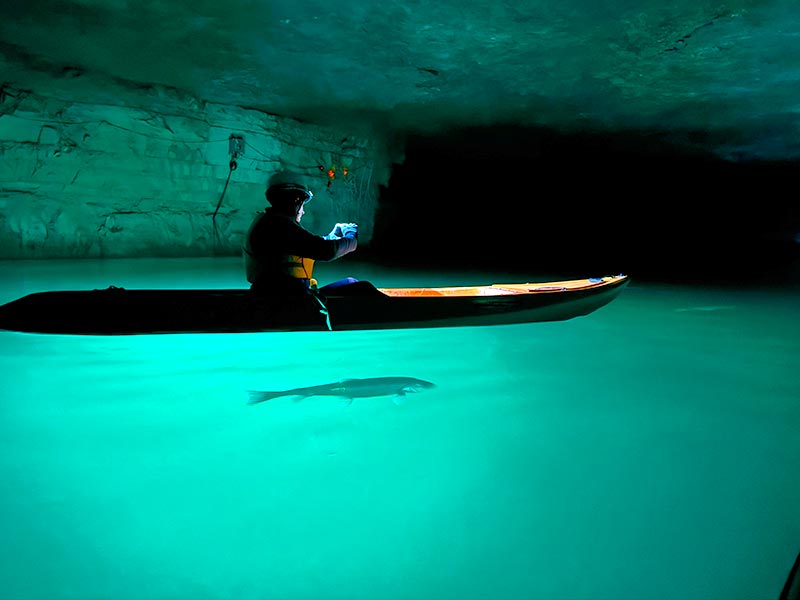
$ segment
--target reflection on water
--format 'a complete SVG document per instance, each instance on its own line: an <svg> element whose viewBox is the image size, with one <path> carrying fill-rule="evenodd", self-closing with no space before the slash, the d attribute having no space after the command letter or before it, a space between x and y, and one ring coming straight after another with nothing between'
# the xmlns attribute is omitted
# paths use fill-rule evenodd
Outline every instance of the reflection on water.
<svg viewBox="0 0 800 600"><path fill-rule="evenodd" d="M506 598L777 598L800 543L800 324L797 292L687 288L634 283L616 300L592 315L560 323L430 330L92 337L0 333L0 476L1 494L0 597L19 599L264 598L433 599ZM193 260L9 262L0 264L0 299L4 302L34 291L102 287L243 287L238 260ZM396 404L389 396L356 397L351 403L336 397L280 398L249 406L249 390L286 390L357 378L412 377L437 384ZM381 285L491 283L501 276L372 271L338 272L329 264L330 280L353 273Z"/></svg>

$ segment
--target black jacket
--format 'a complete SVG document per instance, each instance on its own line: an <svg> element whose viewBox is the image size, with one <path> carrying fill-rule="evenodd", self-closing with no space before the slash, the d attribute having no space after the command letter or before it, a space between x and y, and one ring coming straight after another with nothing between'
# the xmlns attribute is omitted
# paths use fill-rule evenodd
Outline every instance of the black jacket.
<svg viewBox="0 0 800 600"><path fill-rule="evenodd" d="M351 232L348 237L329 239L313 234L305 229L291 217L270 207L256 216L247 234L243 248L248 280L253 289L288 290L296 289L300 286L307 290L310 273L305 276L299 276L293 267L301 257L321 261L332 261L355 250L357 246L357 236Z"/></svg>

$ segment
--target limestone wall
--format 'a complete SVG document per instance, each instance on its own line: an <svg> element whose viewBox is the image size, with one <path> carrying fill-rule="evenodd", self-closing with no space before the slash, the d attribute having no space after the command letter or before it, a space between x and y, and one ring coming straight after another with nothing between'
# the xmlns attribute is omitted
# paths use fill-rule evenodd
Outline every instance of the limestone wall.
<svg viewBox="0 0 800 600"><path fill-rule="evenodd" d="M183 104L180 108L139 108L121 105L76 103L4 86L0 91L0 258L195 256L239 254L241 240L255 212L265 208L264 186L271 173L285 167L308 175L315 195L302 224L311 231L324 234L337 221L356 221L360 224L359 237L362 244L371 240L379 186L388 182L391 160L383 140L334 128L317 126L242 108L196 102ZM231 170L228 140L232 134L244 137L244 152Z"/></svg>

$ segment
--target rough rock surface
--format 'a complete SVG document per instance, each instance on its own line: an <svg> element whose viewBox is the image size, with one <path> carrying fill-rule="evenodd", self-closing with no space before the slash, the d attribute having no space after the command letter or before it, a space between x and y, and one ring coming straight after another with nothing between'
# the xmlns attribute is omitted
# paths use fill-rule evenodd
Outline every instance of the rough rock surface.
<svg viewBox="0 0 800 600"><path fill-rule="evenodd" d="M386 183L388 175L386 149L369 140L329 126L305 124L252 110L214 104L196 104L171 113L121 106L76 103L7 88L0 125L0 256L7 258L161 256L228 254L239 252L242 236L256 211L263 209L265 183L272 172L285 167L305 174L312 183L316 199L303 224L310 230L325 234L335 221L357 221L360 225L360 239L370 241L378 186ZM231 168L230 135L242 136L245 153L235 158L236 168Z"/></svg>

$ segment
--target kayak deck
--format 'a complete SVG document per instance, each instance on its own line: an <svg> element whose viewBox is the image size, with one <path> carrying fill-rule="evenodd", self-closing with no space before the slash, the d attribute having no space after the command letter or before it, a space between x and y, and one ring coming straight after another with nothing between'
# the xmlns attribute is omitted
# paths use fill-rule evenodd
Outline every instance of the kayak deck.
<svg viewBox="0 0 800 600"><path fill-rule="evenodd" d="M581 289L587 289L599 286L614 280L614 276L601 278L571 280L547 283L495 284L479 286L460 286L417 288L376 288L382 293L391 297L409 297L464 296L468 297L481 296L496 296L522 294L560 292Z"/></svg>

